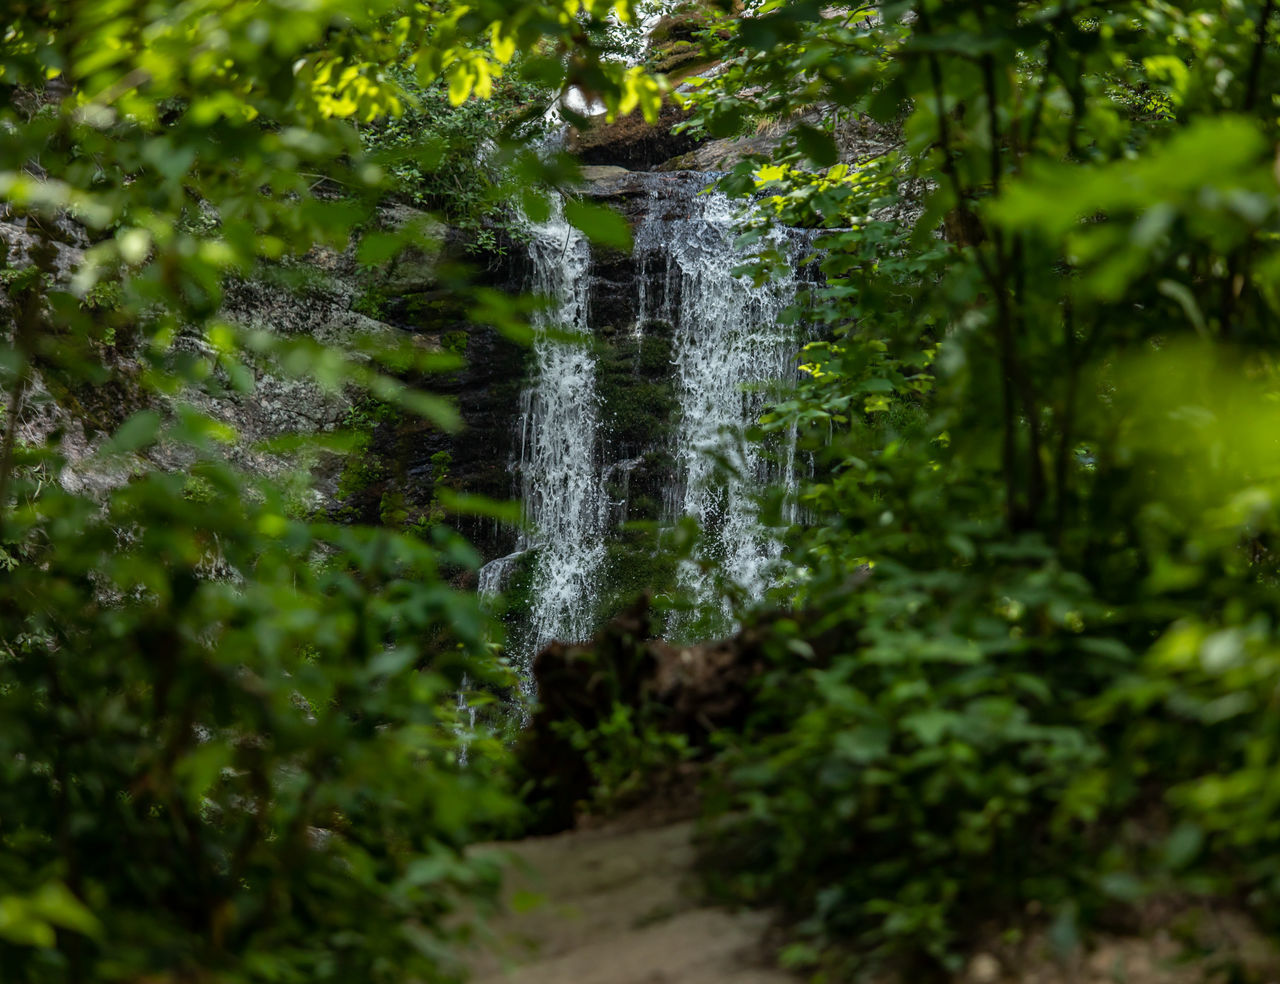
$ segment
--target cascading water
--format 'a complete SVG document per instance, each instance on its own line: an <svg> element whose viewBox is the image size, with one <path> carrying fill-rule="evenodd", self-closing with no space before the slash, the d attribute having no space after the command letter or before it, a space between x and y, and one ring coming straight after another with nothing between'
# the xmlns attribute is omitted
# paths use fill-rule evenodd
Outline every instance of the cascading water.
<svg viewBox="0 0 1280 984"><path fill-rule="evenodd" d="M732 272L751 255L735 245L741 209L722 194L704 194L705 175L688 173L631 175L627 180L637 203L632 273L604 253L594 271L589 243L566 219L558 197L546 222L527 224L531 290L545 302L536 317L529 383L521 395L516 451L525 527L514 552L483 567L479 588L484 597L512 588L528 598L526 616L513 619L510 653L531 694L530 657L551 640L583 640L597 629L598 610L610 587L606 545L629 519L635 474L647 516L668 523L691 516L703 530L700 554L676 571L678 587L694 609L674 616L666 630L676 636L725 630L733 615L720 578L703 573L707 565L737 586L736 594L759 598L768 586L771 566L780 553L776 534L761 521L757 498L768 483L795 491L795 444L773 455L743 437L786 381L794 377L797 334L782 314L796 300L798 254L809 244L806 233L778 233L766 245L789 259L792 272L758 287ZM601 392L617 392L617 357L598 388L597 342L605 352L648 351L670 344L670 373L656 372L675 399L674 418L657 444L612 443L618 406L602 404ZM595 305L601 336L595 340L590 308ZM653 460L666 461L656 486Z"/></svg>
<svg viewBox="0 0 1280 984"><path fill-rule="evenodd" d="M734 246L741 209L720 193L690 197L688 210L677 217L658 217L644 225L636 238L642 273L654 256L665 258L664 302L660 313L674 326L674 357L680 414L675 440L677 480L668 493L667 511L671 517L691 516L704 532L700 559L713 564L749 598L760 598L768 584L768 568L781 552L775 535L761 523L756 498L768 482L784 484L788 493L795 492L794 443L780 466L770 461L757 443L745 441L743 431L761 416L778 384L795 375L796 332L781 316L796 298L796 262L790 263L790 276L774 279L759 287L732 273L750 254ZM684 561L679 570L680 585L700 609L719 609L727 619L731 606L695 561ZM778 233L769 245L794 259L805 237ZM677 613L668 629L679 634L693 619Z"/></svg>
<svg viewBox="0 0 1280 984"><path fill-rule="evenodd" d="M548 221L529 225L533 291L548 303L535 319L534 376L521 401L520 460L523 505L528 528L522 548L537 548L530 592L530 633L525 658L553 639L580 640L594 631L595 605L604 558L603 528L607 504L602 487L598 436L599 410L595 381L595 358L587 344L590 249L585 237L565 220L561 200L556 197Z"/></svg>

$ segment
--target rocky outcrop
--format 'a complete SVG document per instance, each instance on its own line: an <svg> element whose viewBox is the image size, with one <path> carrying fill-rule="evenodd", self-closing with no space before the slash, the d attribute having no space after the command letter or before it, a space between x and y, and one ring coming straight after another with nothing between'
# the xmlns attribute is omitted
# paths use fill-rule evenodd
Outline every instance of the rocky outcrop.
<svg viewBox="0 0 1280 984"><path fill-rule="evenodd" d="M823 128L829 127L841 161L856 164L884 155L902 145L902 138L898 127L882 125L866 117L837 116L833 105L819 105L791 119L764 124L756 133L737 137L704 140L690 150L657 164L652 170L670 171L722 172L749 158L767 159L779 150L791 129L799 124Z"/></svg>
<svg viewBox="0 0 1280 984"><path fill-rule="evenodd" d="M473 371L463 369L444 380L417 380L430 389L452 392L464 416L487 441L459 446L460 484L504 497L510 493L509 480L484 480L494 468L486 453L507 439L511 395L506 393L523 374L522 351L486 329L469 330L440 272L465 252L460 237L417 210L390 203L379 211L382 227L405 229L422 243L403 251L386 267L371 270L358 264L354 250L315 249L300 259L264 268L252 277L227 281L222 314L235 323L289 337L307 337L344 352L359 361L362 343L380 339L397 343L407 337L429 350L471 351ZM225 452L234 463L264 476L283 476L301 465L294 457L260 451L262 442L288 434L325 432L350 427L361 396L353 390L322 385L313 377L291 373L267 356L250 366L249 386L235 386L219 371L206 387L190 387L172 398L142 386L142 362L134 356L138 335L123 324L114 341L98 346L110 377L88 387L52 368L37 364L20 417L18 439L39 445L57 436L66 465L59 479L69 490L102 493L128 479L135 467L183 468L190 463L188 450L161 442L134 463L98 461L95 454L110 433L133 412L149 407L165 411L177 400L234 429L239 438ZM85 229L70 219L46 220L38 229L21 220L0 216L3 266L15 271L31 265L40 249L51 253L41 262L68 285L91 243ZM308 464L318 484L303 507L333 512L345 507L350 487L343 488L344 461L336 455L324 455ZM448 437L419 421L383 413L411 438L393 448L398 455L409 445L422 451L404 456L406 488ZM199 330L180 330L171 350L174 358L217 358ZM94 290L85 298L84 307L102 319L118 319L108 292ZM8 295L0 294L0 322L10 316Z"/></svg>
<svg viewBox="0 0 1280 984"><path fill-rule="evenodd" d="M61 366L38 355L29 369L25 393L17 412L15 436L20 445L43 446L56 443L64 464L56 479L70 492L101 496L130 479L134 464L118 457L108 460L98 456L110 433L132 413L149 405L153 399L140 385L142 366L125 345L102 344L96 344L94 353L111 372L103 379L88 384L78 373L67 373ZM67 291L91 241L85 228L68 218L18 218L0 211L0 272L16 277L36 266ZM8 332L19 310L6 282L0 293L0 331ZM106 295L92 292L81 304L89 317L108 317Z"/></svg>

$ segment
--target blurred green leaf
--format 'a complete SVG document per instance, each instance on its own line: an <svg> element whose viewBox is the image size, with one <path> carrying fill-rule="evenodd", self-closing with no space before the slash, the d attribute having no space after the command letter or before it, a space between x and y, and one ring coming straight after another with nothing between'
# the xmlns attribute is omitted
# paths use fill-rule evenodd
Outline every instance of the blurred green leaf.
<svg viewBox="0 0 1280 984"><path fill-rule="evenodd" d="M601 246L628 251L632 248L632 235L630 227L623 217L607 207L579 200L569 199L565 204L564 209L567 220L581 231L594 243Z"/></svg>

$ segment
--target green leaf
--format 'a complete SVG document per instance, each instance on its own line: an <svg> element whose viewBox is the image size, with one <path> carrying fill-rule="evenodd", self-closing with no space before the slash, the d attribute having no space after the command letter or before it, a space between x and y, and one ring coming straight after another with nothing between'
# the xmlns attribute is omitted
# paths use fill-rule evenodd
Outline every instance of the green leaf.
<svg viewBox="0 0 1280 984"><path fill-rule="evenodd" d="M1133 903L1139 901L1148 893L1143 881L1129 872L1112 872L1102 876L1099 882L1099 887L1103 894L1113 899L1127 903Z"/></svg>
<svg viewBox="0 0 1280 984"><path fill-rule="evenodd" d="M519 503L494 499L480 495L460 493L447 487L442 487L437 490L437 499L442 507L453 514L486 517L513 524L520 522L522 511Z"/></svg>
<svg viewBox="0 0 1280 984"><path fill-rule="evenodd" d="M54 946L56 939L53 926L61 927L96 939L102 936L102 926L94 914L61 882L54 881L43 884L34 894L27 897L9 895L0 898L0 938L19 944L46 948Z"/></svg>
<svg viewBox="0 0 1280 984"><path fill-rule="evenodd" d="M1193 823L1184 821L1173 830L1165 841L1163 859L1165 866L1172 871L1180 871L1186 868L1199 856L1204 844L1204 834L1200 827Z"/></svg>
<svg viewBox="0 0 1280 984"><path fill-rule="evenodd" d="M47 921L36 916L29 900L21 897L13 896L0 897L0 938L21 946L48 948L54 947L56 939L54 928Z"/></svg>
<svg viewBox="0 0 1280 984"><path fill-rule="evenodd" d="M375 656L369 663L367 672L370 679L385 676L393 676L401 673L415 663L418 657L416 649L410 646L401 646L388 649Z"/></svg>
<svg viewBox="0 0 1280 984"><path fill-rule="evenodd" d="M135 452L153 443L157 438L161 424L161 416L154 410L142 410L133 414L120 426L104 446L104 452L118 454Z"/></svg>
<svg viewBox="0 0 1280 984"><path fill-rule="evenodd" d="M830 167L839 161L839 152L835 142L831 135L808 125L803 124L796 128L795 134L799 148L818 167Z"/></svg>
<svg viewBox="0 0 1280 984"><path fill-rule="evenodd" d="M96 916L61 882L50 882L43 886L32 899L33 907L40 915L56 925L69 929L94 938L99 938L102 933L102 927Z"/></svg>
<svg viewBox="0 0 1280 984"><path fill-rule="evenodd" d="M929 709L904 717L900 723L903 728L916 736L922 745L929 746L937 744L951 727L956 719L956 715L952 712L940 709Z"/></svg>
<svg viewBox="0 0 1280 984"><path fill-rule="evenodd" d="M550 202L546 195L541 194L531 188L527 188L522 191L521 206L526 217L533 223L544 223L549 219L551 212Z"/></svg>
<svg viewBox="0 0 1280 984"><path fill-rule="evenodd" d="M376 267L386 263L399 254L405 245L403 235L396 232L372 232L362 237L357 251L357 260L365 266Z"/></svg>
<svg viewBox="0 0 1280 984"><path fill-rule="evenodd" d="M568 221L582 232L594 243L601 246L628 251L632 248L632 233L629 225L623 217L607 207L579 200L571 199L565 203L564 212Z"/></svg>
<svg viewBox="0 0 1280 984"><path fill-rule="evenodd" d="M233 750L226 742L211 740L202 744L182 758L175 769L175 773L184 786L188 801L194 809L198 809L201 801L218 779L223 769L230 766L233 758Z"/></svg>

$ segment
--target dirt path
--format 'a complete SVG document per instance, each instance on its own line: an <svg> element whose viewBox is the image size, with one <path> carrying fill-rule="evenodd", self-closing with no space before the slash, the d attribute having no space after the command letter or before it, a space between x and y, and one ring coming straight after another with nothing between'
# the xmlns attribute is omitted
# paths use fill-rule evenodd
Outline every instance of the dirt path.
<svg viewBox="0 0 1280 984"><path fill-rule="evenodd" d="M570 833L484 848L509 852L513 859L507 891L509 914L490 923L495 940L471 961L472 984L796 984L800 979L772 968L763 939L769 916L758 912L730 912L700 903L691 873L694 856L691 820L637 830L623 826ZM530 909L533 896L541 899Z"/></svg>
<svg viewBox="0 0 1280 984"><path fill-rule="evenodd" d="M470 959L471 984L802 984L802 979L774 968L764 939L770 918L763 912L732 912L703 904L696 891L692 821L657 823L642 817L615 826L476 848L505 858L507 915L486 921L492 936ZM1235 979L1280 984L1280 952L1241 915L1229 909L1191 907L1163 913L1152 907L1149 925L1137 936L1093 936L1090 948L1065 957L1050 946L1044 932L1034 933L1020 943L996 944L975 953L954 984L1218 984Z"/></svg>

